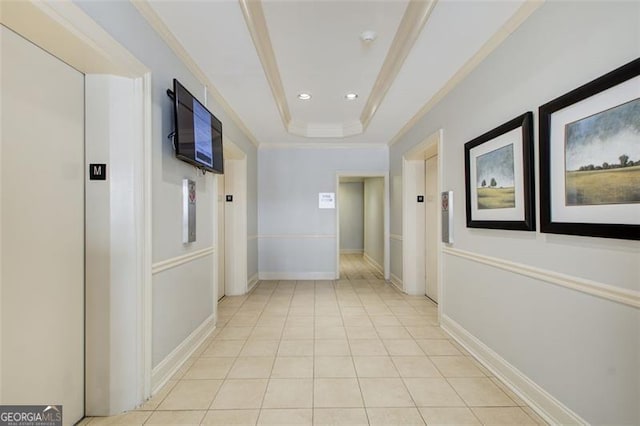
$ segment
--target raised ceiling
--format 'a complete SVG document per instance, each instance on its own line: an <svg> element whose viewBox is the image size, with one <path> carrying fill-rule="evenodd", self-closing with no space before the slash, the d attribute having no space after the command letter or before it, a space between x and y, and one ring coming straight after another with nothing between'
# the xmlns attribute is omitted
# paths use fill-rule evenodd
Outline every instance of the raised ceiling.
<svg viewBox="0 0 640 426"><path fill-rule="evenodd" d="M172 46L185 51L258 142L265 145L350 143L387 144L394 140L487 54L533 11L539 2L482 0L430 1L389 0L385 1L260 0L151 0L145 14L161 33L169 31L179 46ZM378 34L373 42L362 41L360 34L368 29ZM305 102L296 96L302 92L310 93L313 97ZM358 93L358 99L350 101L344 98L348 92Z"/></svg>

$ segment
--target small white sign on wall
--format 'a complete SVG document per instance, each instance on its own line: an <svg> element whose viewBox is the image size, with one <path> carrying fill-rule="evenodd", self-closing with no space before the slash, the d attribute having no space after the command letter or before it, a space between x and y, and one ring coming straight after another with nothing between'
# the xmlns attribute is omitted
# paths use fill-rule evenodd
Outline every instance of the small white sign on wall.
<svg viewBox="0 0 640 426"><path fill-rule="evenodd" d="M335 193L319 193L319 208L322 209L335 209Z"/></svg>

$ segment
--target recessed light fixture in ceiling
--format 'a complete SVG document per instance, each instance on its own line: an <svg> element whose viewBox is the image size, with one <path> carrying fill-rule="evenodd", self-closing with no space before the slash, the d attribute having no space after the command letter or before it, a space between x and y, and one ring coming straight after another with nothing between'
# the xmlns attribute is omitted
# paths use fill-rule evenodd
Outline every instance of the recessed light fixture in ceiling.
<svg viewBox="0 0 640 426"><path fill-rule="evenodd" d="M345 96L346 99L351 101L357 99L358 95L357 93L351 92L352 93L347 93Z"/></svg>
<svg viewBox="0 0 640 426"><path fill-rule="evenodd" d="M372 42L376 39L377 35L376 31L370 30L364 30L360 35L361 40L366 43L368 43Z"/></svg>
<svg viewBox="0 0 640 426"><path fill-rule="evenodd" d="M297 95L298 99L303 100L310 100L312 97L313 96L309 93L305 92L302 92Z"/></svg>

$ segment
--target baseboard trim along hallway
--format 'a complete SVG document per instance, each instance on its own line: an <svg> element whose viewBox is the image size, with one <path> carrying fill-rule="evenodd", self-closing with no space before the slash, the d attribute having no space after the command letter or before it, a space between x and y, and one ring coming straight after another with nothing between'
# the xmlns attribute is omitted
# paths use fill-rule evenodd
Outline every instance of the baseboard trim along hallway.
<svg viewBox="0 0 640 426"><path fill-rule="evenodd" d="M531 380L524 374L475 337L459 324L447 316L442 314L441 327L446 332L498 378L503 382L519 397L548 422L555 425L567 425L572 424L587 425L587 422Z"/></svg>
<svg viewBox="0 0 640 426"><path fill-rule="evenodd" d="M157 366L152 369L151 386L153 396L174 376L205 340L216 328L215 316L212 314L177 347L163 360Z"/></svg>

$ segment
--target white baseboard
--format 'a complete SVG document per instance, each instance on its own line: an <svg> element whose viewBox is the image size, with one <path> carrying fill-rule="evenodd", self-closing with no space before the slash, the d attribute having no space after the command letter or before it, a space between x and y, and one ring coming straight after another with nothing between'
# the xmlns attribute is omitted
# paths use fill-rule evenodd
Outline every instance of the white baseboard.
<svg viewBox="0 0 640 426"><path fill-rule="evenodd" d="M258 274L256 273L249 279L247 288L247 292L250 292L253 288L258 282L259 281Z"/></svg>
<svg viewBox="0 0 640 426"><path fill-rule="evenodd" d="M151 385L152 395L155 395L166 383L181 367L187 359L191 357L200 344L215 330L215 315L212 314L163 360L157 366L152 369Z"/></svg>
<svg viewBox="0 0 640 426"><path fill-rule="evenodd" d="M395 275L391 273L390 278L391 278L390 282L399 290L404 293L403 283L401 279Z"/></svg>
<svg viewBox="0 0 640 426"><path fill-rule="evenodd" d="M341 249L340 252L340 254L363 254L365 250L361 249Z"/></svg>
<svg viewBox="0 0 640 426"><path fill-rule="evenodd" d="M381 274L384 274L384 270L382 266L365 252L363 256L364 260L372 266L375 270Z"/></svg>
<svg viewBox="0 0 640 426"><path fill-rule="evenodd" d="M539 415L550 424L555 425L578 424L584 425L588 423L538 385L456 322L447 316L443 314L441 320L441 327L455 340L477 359L498 378L504 382L511 390L525 402Z"/></svg>
<svg viewBox="0 0 640 426"><path fill-rule="evenodd" d="M335 280L335 272L331 271L332 272L259 272L259 279L262 280Z"/></svg>

